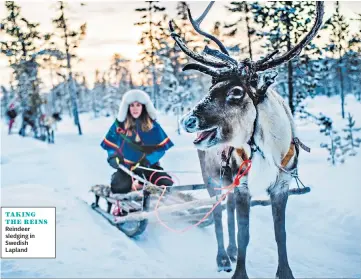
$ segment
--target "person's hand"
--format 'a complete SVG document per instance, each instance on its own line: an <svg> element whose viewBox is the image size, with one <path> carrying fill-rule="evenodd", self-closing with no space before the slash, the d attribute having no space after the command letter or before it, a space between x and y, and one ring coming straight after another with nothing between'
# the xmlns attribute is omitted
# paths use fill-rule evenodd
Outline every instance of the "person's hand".
<svg viewBox="0 0 361 279"><path fill-rule="evenodd" d="M143 186L143 184L140 184L138 180L134 180L132 184L132 190L130 191L134 191L141 190Z"/></svg>
<svg viewBox="0 0 361 279"><path fill-rule="evenodd" d="M119 165L124 163L124 159L123 156L119 155L120 154L116 154L111 156L107 158L107 160L109 164L112 168L117 169L119 168Z"/></svg>
<svg viewBox="0 0 361 279"><path fill-rule="evenodd" d="M144 157L143 159L139 161L139 163L140 165L145 167L149 167L150 165L149 161L145 158L147 157Z"/></svg>

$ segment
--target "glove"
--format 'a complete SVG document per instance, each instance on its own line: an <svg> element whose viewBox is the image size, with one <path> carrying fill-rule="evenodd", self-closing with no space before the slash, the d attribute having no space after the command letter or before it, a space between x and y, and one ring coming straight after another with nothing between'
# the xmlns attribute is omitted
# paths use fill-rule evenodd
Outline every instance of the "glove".
<svg viewBox="0 0 361 279"><path fill-rule="evenodd" d="M145 158L147 157L144 157L143 159L139 161L140 165L145 167L149 167L150 165L149 161Z"/></svg>
<svg viewBox="0 0 361 279"><path fill-rule="evenodd" d="M124 163L124 157L119 154L115 154L111 156L107 158L107 160L109 164L112 168L117 169L119 168L119 165Z"/></svg>

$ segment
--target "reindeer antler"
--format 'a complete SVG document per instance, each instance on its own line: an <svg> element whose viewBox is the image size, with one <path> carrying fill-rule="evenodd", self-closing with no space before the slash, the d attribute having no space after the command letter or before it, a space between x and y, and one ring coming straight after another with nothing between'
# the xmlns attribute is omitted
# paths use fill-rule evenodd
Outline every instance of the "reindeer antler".
<svg viewBox="0 0 361 279"><path fill-rule="evenodd" d="M282 56L276 58L272 58L279 52L277 50L268 55L264 58L256 62L246 60L238 62L230 56L224 45L216 38L212 35L207 33L200 29L200 25L215 2L213 1L208 4L206 9L198 19L194 20L189 9L188 10L189 19L194 29L200 34L210 39L217 44L221 51L211 49L206 46L202 54L197 53L189 49L179 35L175 33L171 20L169 26L171 31L171 35L183 52L201 64L193 63L186 65L182 70L188 70L190 69L197 70L217 78L236 76L252 80L256 74L258 72L273 68L282 64L296 57L302 50L316 35L321 26L324 13L324 2L318 1L316 5L316 17L314 25L310 32L293 48Z"/></svg>
<svg viewBox="0 0 361 279"><path fill-rule="evenodd" d="M211 69L206 66L218 68L222 68L227 67L232 68L237 65L237 61L230 57L228 52L225 47L217 38L212 35L200 29L200 25L212 7L215 1L211 1L206 8L200 17L196 19L193 18L190 10L188 7L188 16L191 23L196 32L208 38L217 44L222 52L205 47L205 48L202 54L197 53L189 49L179 35L176 33L171 20L169 22L169 26L171 33L172 38L176 41L177 45L181 48L182 51L195 60L205 65L205 66L201 66L197 64L189 64L186 69L194 69L203 71L213 76L217 76L220 75L216 73L215 69Z"/></svg>
<svg viewBox="0 0 361 279"><path fill-rule="evenodd" d="M290 60L299 55L302 50L316 35L321 26L323 18L324 12L324 2L318 1L316 3L316 17L314 25L310 32L293 48L289 51L280 57L278 57L271 61L272 58L278 51L276 53L272 53L264 59L257 62L256 61L255 68L256 71L263 71L280 65Z"/></svg>
<svg viewBox="0 0 361 279"><path fill-rule="evenodd" d="M188 16L191 23L196 32L208 38L214 42L216 43L223 53L229 56L229 54L225 47L217 38L210 34L205 32L204 31L200 29L200 25L212 7L215 1L211 1L208 5L204 12L202 14L198 19L194 20L191 14L191 12L189 8L188 9Z"/></svg>
<svg viewBox="0 0 361 279"><path fill-rule="evenodd" d="M225 67L228 65L222 62L224 61L216 61L208 58L201 54L195 52L191 50L187 47L185 43L182 39L175 31L173 26L172 21L169 21L169 26L171 33L172 38L176 41L177 44L185 54L197 61L205 65L214 67L219 68Z"/></svg>

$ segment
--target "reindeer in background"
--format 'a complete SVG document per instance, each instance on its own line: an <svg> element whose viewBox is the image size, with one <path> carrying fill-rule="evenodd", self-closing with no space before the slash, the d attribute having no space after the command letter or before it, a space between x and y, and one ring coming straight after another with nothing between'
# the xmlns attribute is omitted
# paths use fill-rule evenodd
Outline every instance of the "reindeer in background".
<svg viewBox="0 0 361 279"><path fill-rule="evenodd" d="M295 126L290 109L278 93L269 89L277 74L274 70L261 76L259 73L272 69L298 56L301 51L315 36L321 26L324 12L324 2L316 2L316 19L311 31L293 48L277 58L278 50L255 62L248 59L237 61L231 57L222 43L216 38L200 29L200 25L212 6L212 1L200 17L194 20L188 9L189 18L195 30L218 45L220 51L206 47L202 53L197 53L189 49L179 35L175 33L172 22L169 23L171 35L182 51L197 62L186 65L182 70L196 70L212 76L212 85L207 95L188 113L181 118L181 126L189 133L199 133L193 143L197 148L204 181L211 196L217 194L208 178L218 179L222 172L225 186L231 184L242 162L249 159L253 162L250 170L227 200L228 225L230 242L226 252L224 246L222 222L222 210L220 205L214 210L215 228L218 245L217 263L220 270L231 271L230 258L237 261L235 273L232 278L248 278L246 270L246 251L249 241L249 218L252 194L260 190L270 195L275 234L278 250L278 265L276 277L282 279L294 278L288 262L286 242L285 213L291 179L297 170L299 147L309 151L297 138ZM236 210L238 228L237 239L238 249L235 240L234 210ZM222 161L218 156L222 152Z"/></svg>

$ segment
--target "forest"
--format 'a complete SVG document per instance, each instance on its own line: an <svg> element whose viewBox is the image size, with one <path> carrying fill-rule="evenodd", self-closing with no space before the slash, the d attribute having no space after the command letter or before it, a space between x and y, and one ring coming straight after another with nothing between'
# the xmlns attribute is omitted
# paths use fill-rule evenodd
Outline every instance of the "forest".
<svg viewBox="0 0 361 279"><path fill-rule="evenodd" d="M105 72L94 67L95 82L90 85L85 74L74 69L82 60L78 53L87 34L87 21L74 28L68 12L72 5L86 6L90 3L75 3L57 2L51 17L54 32L42 34L39 23L30 21L22 16L21 4L10 1L5 1L6 17L1 19L0 29L4 39L1 43L1 59L6 59L11 72L10 83L1 85L1 113L4 117L10 105L16 106L17 115L31 119L32 132L36 138L45 138L41 130L43 115L68 115L73 118L78 134L83 134L79 114L90 113L96 118L101 116L114 117L118 109L119 101L124 93L131 88L140 88L149 93L156 108L164 113L180 116L192 108L206 94L211 82L210 77L196 71L181 71L191 59L182 52L171 37L168 24L171 19L177 31L192 50L200 52L207 46L216 47L212 41L196 33L188 18L189 3L185 2L176 2L176 17L171 18L162 2L154 1L139 2L139 7L134 10L139 20L133 24L142 30L138 43L141 48L137 61L141 68L139 72L132 71L129 59L120 53L116 53L105 62L110 64ZM345 99L347 95L353 95L356 101L361 102L361 13L356 12L349 18L341 13L342 2L332 2L332 15L324 20L323 26L317 36L302 52L299 56L278 68L278 76L273 86L287 101L294 117L310 119L320 125L320 131L330 138L329 142L321 145L330 151L331 161L335 163L337 152L344 153L351 152L360 145L360 140L352 134L359 131L352 116L348 111ZM277 49L281 53L289 50L311 29L316 2L281 1L277 2L226 2L223 7L229 13L237 16L238 20L231 22L226 20L213 22L209 32L221 40L231 55L238 60L248 58L254 61ZM304 105L305 99L323 95L329 97L336 96L339 100L339 108L342 118L348 121L345 129L346 135L344 141L333 128L331 118L325 115L311 113ZM44 71L51 77L51 89L44 91L43 76ZM350 27L351 22L359 24L357 30L353 32Z"/></svg>

